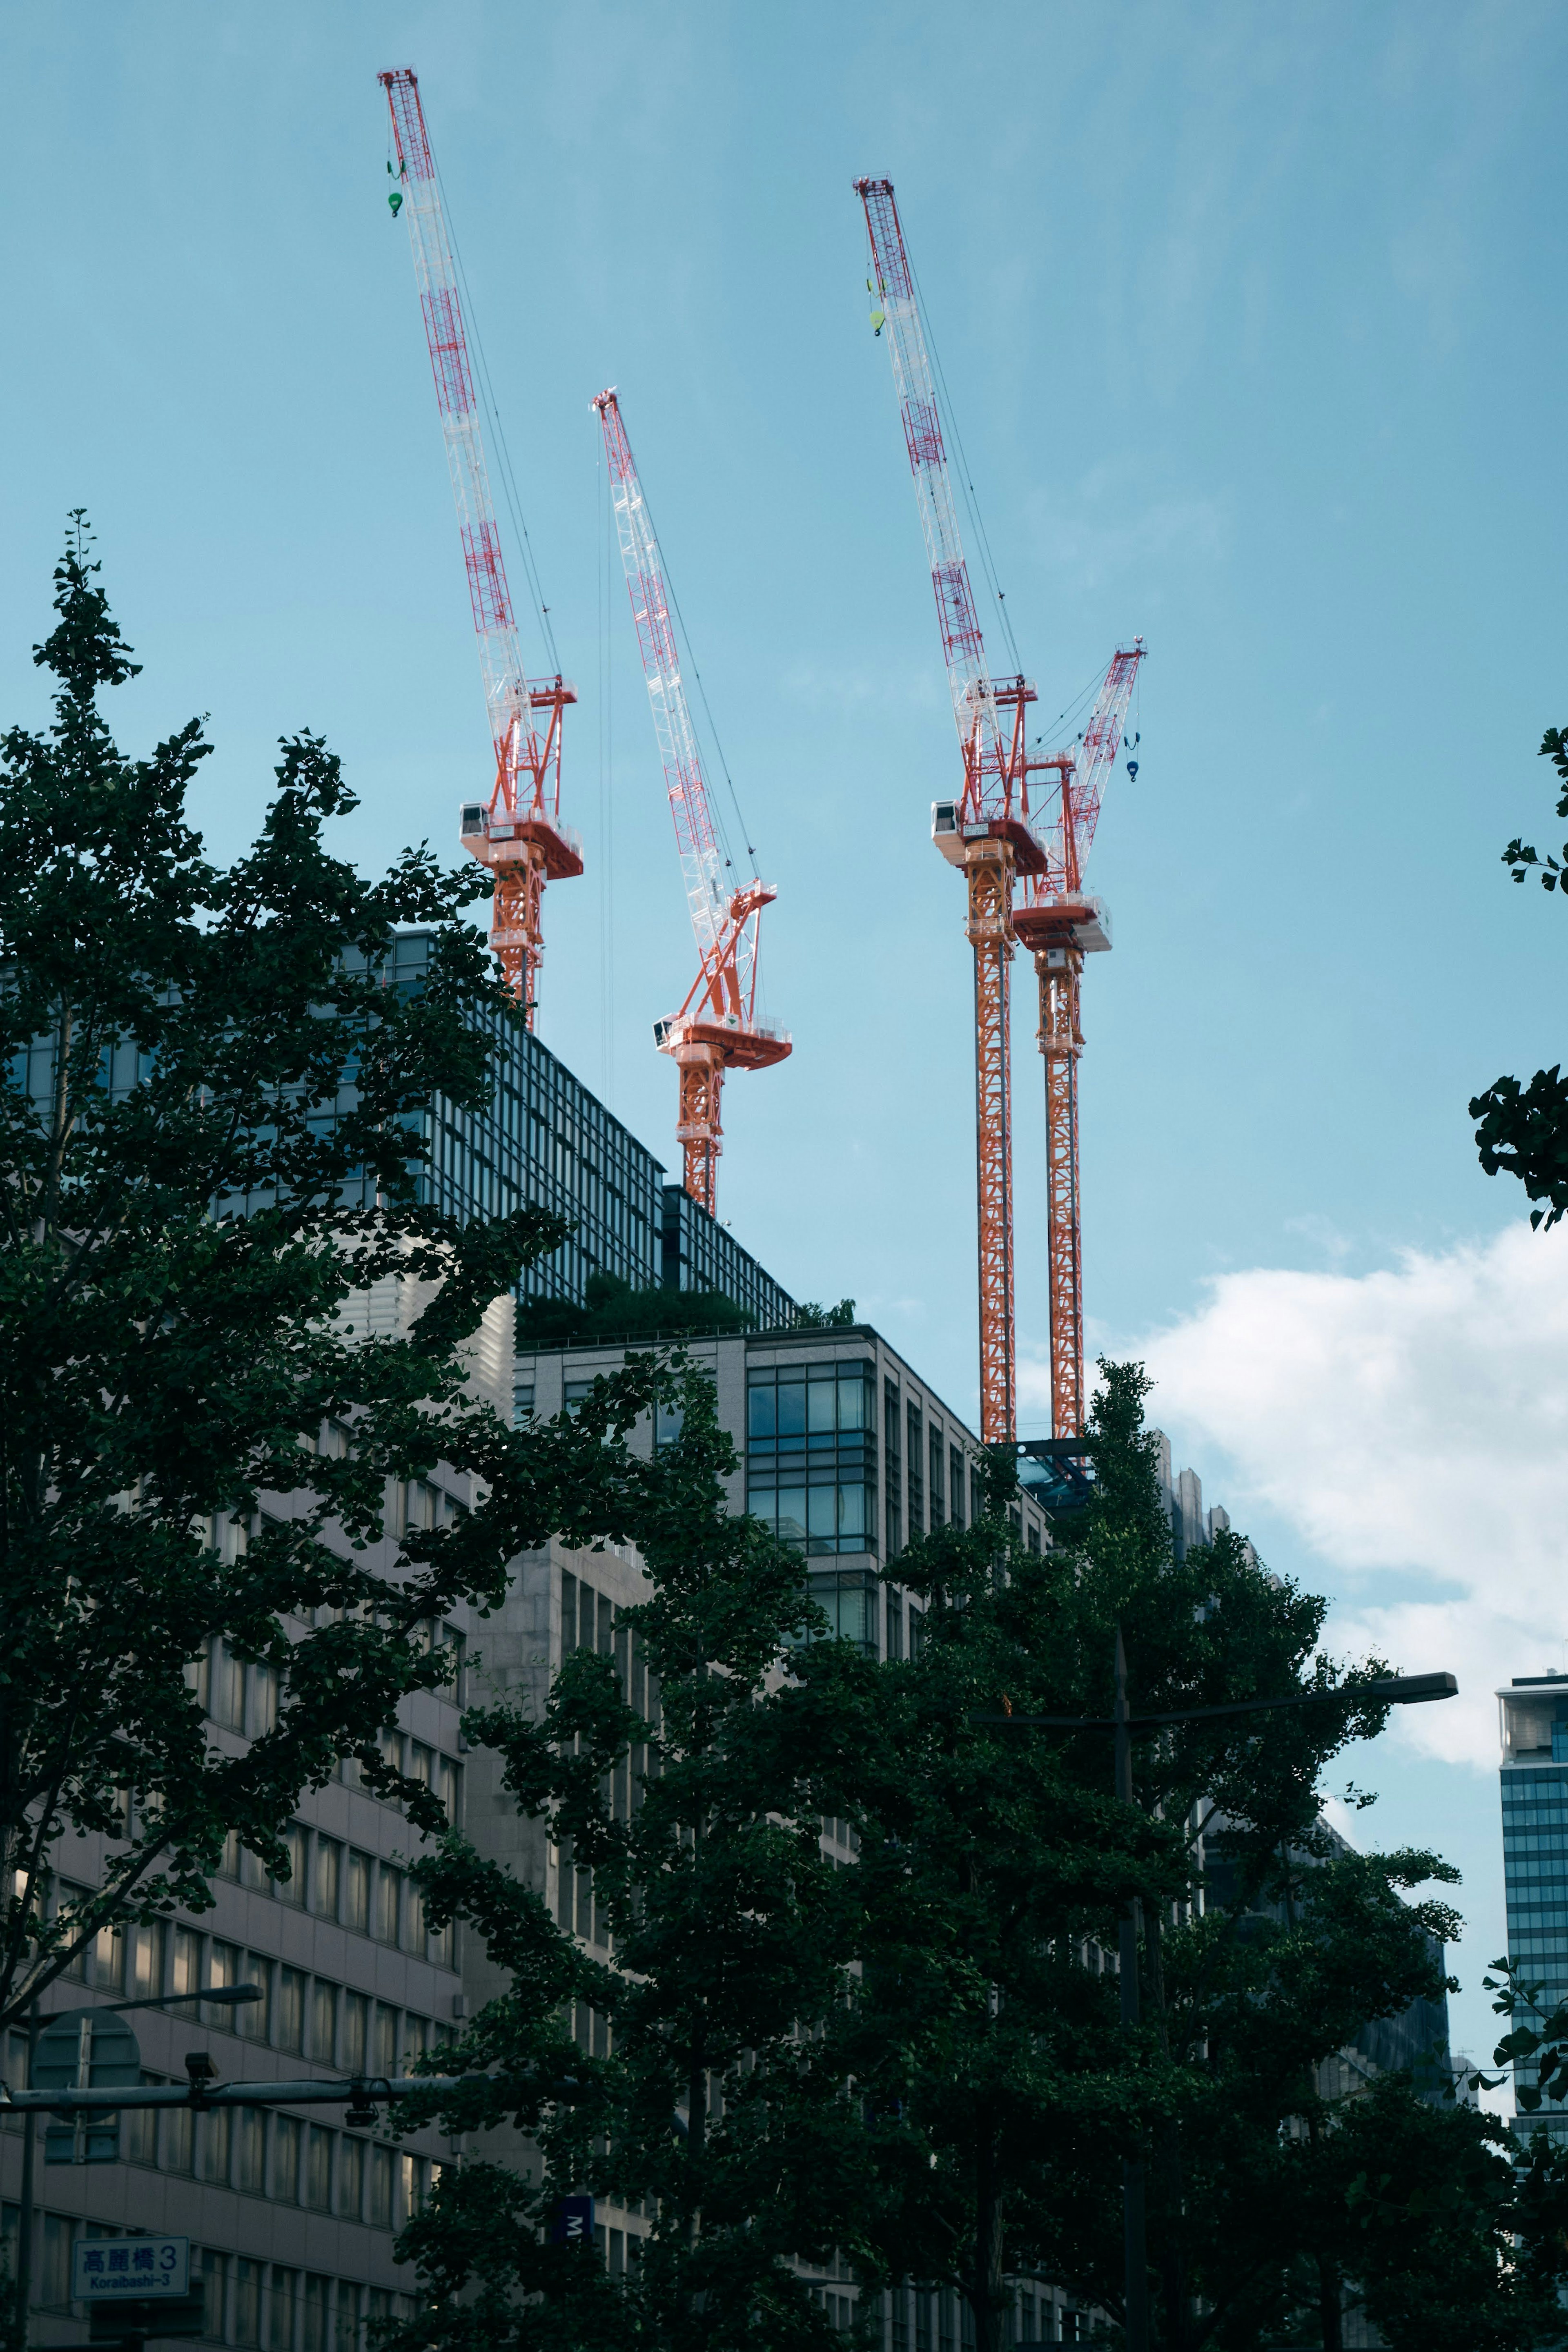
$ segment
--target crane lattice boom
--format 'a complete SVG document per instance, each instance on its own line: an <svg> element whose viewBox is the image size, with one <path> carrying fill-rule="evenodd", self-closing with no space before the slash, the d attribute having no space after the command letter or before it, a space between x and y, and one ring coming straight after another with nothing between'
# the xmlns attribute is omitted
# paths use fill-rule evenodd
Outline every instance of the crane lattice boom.
<svg viewBox="0 0 1568 2352"><path fill-rule="evenodd" d="M717 1161L722 1150L721 1097L727 1067L767 1067L790 1053L789 1035L755 1019L759 910L778 894L757 879L737 887L731 885L710 807L696 735L687 702L659 546L613 388L596 395L618 534L699 960L699 972L678 1013L655 1024L655 1042L676 1061L682 1078L676 1136L683 1145L685 1191L712 1213L716 1211Z"/></svg>
<svg viewBox="0 0 1568 2352"><path fill-rule="evenodd" d="M496 758L496 778L487 806L464 808L464 845L496 874L491 942L533 1025L538 969L542 957L541 903L545 881L581 874L580 844L559 820L561 712L576 695L562 677L529 683L525 674L490 487L474 375L464 322L457 271L414 71L400 68L377 77L386 92L418 288L480 653L487 718ZM535 712L548 714L543 741L535 728Z"/></svg>
<svg viewBox="0 0 1568 2352"><path fill-rule="evenodd" d="M949 478L932 368L891 182L866 178L853 183L862 201L892 360L896 395L926 547L964 770L962 795L933 813L937 848L965 875L967 897L966 930L974 953L977 1092L977 1170L981 1434L988 1444L1010 1444L1016 1433L1009 983L1014 940L1011 915L1015 875L1042 871L1045 855L1029 823L1023 712L1034 691L1021 677L998 688L989 677ZM1011 708L1013 723L1005 738L998 703Z"/></svg>
<svg viewBox="0 0 1568 2352"><path fill-rule="evenodd" d="M1013 911L1014 927L1020 942L1033 952L1040 992L1039 1045L1045 1062L1048 1218L1047 1241L1053 1436L1066 1439L1082 1434L1087 1409L1082 1272L1078 1064L1084 1044L1081 1017L1081 985L1084 953L1111 947L1108 919L1101 901L1084 896L1083 877L1105 784L1121 746L1128 705L1145 649L1141 637L1113 655L1080 743L1030 763L1057 772L1059 801L1056 818L1048 836L1046 872L1027 881Z"/></svg>

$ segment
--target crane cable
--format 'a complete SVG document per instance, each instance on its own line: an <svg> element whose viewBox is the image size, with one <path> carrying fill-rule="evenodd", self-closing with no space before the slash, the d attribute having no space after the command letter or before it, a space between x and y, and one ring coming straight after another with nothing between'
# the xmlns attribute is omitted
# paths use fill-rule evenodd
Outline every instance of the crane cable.
<svg viewBox="0 0 1568 2352"><path fill-rule="evenodd" d="M499 410L495 397L488 362L440 167L433 155L435 175L465 310L467 321L478 360L477 374L479 394L499 457L498 474L523 562L524 572L545 645L551 672L559 677L561 667L525 519Z"/></svg>
<svg viewBox="0 0 1568 2352"><path fill-rule="evenodd" d="M686 656L702 703L717 762L726 782L741 836L745 840L754 881L759 879L756 855L707 698L673 579L663 538L659 532L645 484L639 474L639 487L651 530L659 551L661 570L669 593L671 608L685 646ZM717 831L726 866L733 870L733 860L721 814L717 814Z"/></svg>

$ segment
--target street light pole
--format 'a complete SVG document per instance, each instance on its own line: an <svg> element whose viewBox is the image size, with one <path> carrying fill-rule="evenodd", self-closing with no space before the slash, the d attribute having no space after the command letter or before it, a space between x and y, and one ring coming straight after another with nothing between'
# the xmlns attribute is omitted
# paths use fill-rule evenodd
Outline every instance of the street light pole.
<svg viewBox="0 0 1568 2352"><path fill-rule="evenodd" d="M37 1998L32 2002L28 2018L27 2059L27 2089L32 2091L40 2027L64 2020L141 2009L167 2008L199 2000L233 2008L262 1998L261 1987L247 1984L236 1987L199 1989L196 1992L120 2000L57 2012L41 2021ZM37 2111L30 2105L22 2110L23 2147L18 2219L18 2246L16 2284L19 2352L26 2352L30 2321L30 2298L36 2192Z"/></svg>
<svg viewBox="0 0 1568 2352"><path fill-rule="evenodd" d="M1124 2158L1124 2304L1127 2352L1148 2352L1149 2328L1146 2247L1146 2193L1145 2168L1141 2156ZM1124 2032L1137 2026L1140 2019L1139 1952L1141 1921L1139 1900L1133 1896L1126 1905L1119 1927L1119 1979L1121 2024ZM1120 1624L1115 1638L1114 1762L1116 1795L1130 1807L1134 1802L1131 1726L1124 1646Z"/></svg>
<svg viewBox="0 0 1568 2352"><path fill-rule="evenodd" d="M1441 1701L1458 1695L1457 1678L1449 1672L1392 1677L1264 1698L1133 1716L1130 1706L1124 1637L1116 1625L1114 1711L1109 1718L973 1712L970 1722L1077 1730L1113 1730L1115 1790L1118 1800L1133 1805L1132 1742L1134 1731L1155 1731L1173 1724L1281 1710L1299 1705L1356 1704L1368 1700L1400 1705ZM1125 2352L1150 2352L1146 2221L1145 2169L1141 2159L1124 2159ZM1128 1902L1119 1924L1120 2018L1124 2032L1137 2025L1140 2016L1138 1956L1141 1927L1140 1905L1135 1897Z"/></svg>

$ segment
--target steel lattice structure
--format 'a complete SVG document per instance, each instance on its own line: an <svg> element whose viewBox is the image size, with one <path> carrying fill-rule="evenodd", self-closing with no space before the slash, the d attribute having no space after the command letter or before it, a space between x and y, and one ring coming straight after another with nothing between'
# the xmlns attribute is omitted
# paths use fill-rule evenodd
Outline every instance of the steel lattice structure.
<svg viewBox="0 0 1568 2352"><path fill-rule="evenodd" d="M967 877L967 929L975 958L977 1221L981 1434L987 1444L1012 1443L1016 1435L1016 1398L1009 1002L1014 879L1045 871L1045 851L1030 822L1024 714L1035 690L1023 677L994 682L988 673L948 473L932 367L891 182L865 179L853 184L863 204L903 427L926 548L964 771L960 799L936 806L933 830L936 846Z"/></svg>
<svg viewBox="0 0 1568 2352"><path fill-rule="evenodd" d="M413 255L481 657L486 711L496 759L496 780L488 803L464 806L463 844L495 877L491 944L532 1028L542 955L542 898L546 881L581 875L580 838L559 821L561 716L576 691L560 675L531 682L526 677L497 530L455 265L415 74L402 68L382 73ZM535 718L543 715L542 740Z"/></svg>
<svg viewBox="0 0 1568 2352"><path fill-rule="evenodd" d="M1079 1161L1078 1063L1084 1044L1081 1021L1081 983L1084 953L1111 947L1108 919L1101 901L1085 897L1082 879L1106 782L1120 749L1128 705L1145 649L1140 637L1113 656L1080 743L1030 765L1054 770L1058 778L1056 815L1047 835L1047 871L1026 881L1012 911L1016 936L1033 953L1040 991L1039 1047L1045 1062L1050 1330L1053 1436L1066 1438L1082 1435L1086 1413Z"/></svg>
<svg viewBox="0 0 1568 2352"><path fill-rule="evenodd" d="M687 703L660 550L613 388L594 398L601 426L616 526L699 959L698 974L678 1013L654 1024L655 1043L678 1065L680 1093L676 1134L683 1148L685 1190L711 1213L716 1213L717 1162L722 1151L721 1090L727 1067L765 1068L785 1058L792 1049L788 1034L755 1019L759 914L777 891L756 879L737 888L731 885L710 806L696 735Z"/></svg>

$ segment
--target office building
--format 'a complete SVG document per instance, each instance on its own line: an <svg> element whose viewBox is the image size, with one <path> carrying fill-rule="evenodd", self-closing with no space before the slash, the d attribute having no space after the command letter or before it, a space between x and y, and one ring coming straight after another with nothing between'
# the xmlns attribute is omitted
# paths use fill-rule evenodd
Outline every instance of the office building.
<svg viewBox="0 0 1568 2352"><path fill-rule="evenodd" d="M1500 1783L1508 1952L1529 1981L1542 1984L1544 2005L1550 2009L1568 1997L1568 1673L1517 1677L1499 1693L1501 1748ZM1537 2116L1519 2115L1521 2131L1544 2131L1554 2143L1568 2145L1568 2112L1549 2106ZM1515 2087L1534 2088L1538 2069L1525 2059L1514 2064Z"/></svg>

